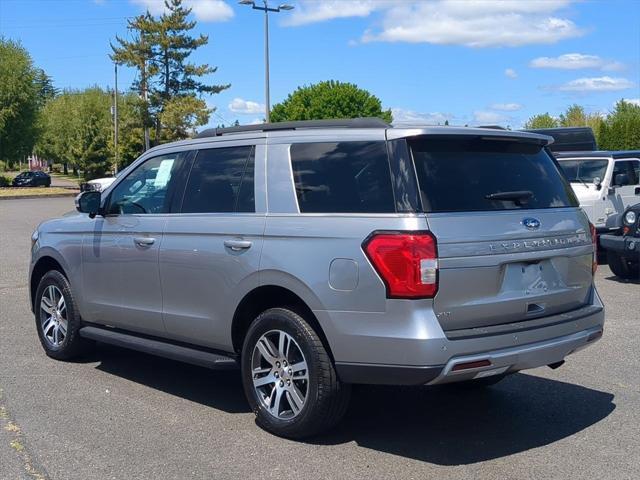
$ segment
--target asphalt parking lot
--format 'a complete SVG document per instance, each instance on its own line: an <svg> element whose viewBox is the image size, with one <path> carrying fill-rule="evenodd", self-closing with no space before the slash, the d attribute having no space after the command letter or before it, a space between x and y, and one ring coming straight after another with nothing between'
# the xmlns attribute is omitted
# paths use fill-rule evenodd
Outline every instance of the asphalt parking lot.
<svg viewBox="0 0 640 480"><path fill-rule="evenodd" d="M487 391L467 393L445 388L356 387L347 417L335 432L305 443L278 439L257 428L245 402L239 377L235 372L216 372L101 345L92 356L70 364L48 359L41 350L28 304L27 273L30 234L41 220L59 215L74 208L71 198L0 201L0 425L0 479L45 478L70 480L83 479L373 478L423 479L430 478L515 478L524 479L587 478L640 479L640 284L619 282L604 265L597 272L597 286L608 310L604 338L593 347L573 355L560 370L540 369L514 375Z"/></svg>

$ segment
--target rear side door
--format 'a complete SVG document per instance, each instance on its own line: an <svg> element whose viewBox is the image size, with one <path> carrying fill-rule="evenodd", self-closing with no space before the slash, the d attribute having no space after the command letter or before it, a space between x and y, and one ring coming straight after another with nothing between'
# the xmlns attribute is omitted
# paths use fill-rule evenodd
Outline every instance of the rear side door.
<svg viewBox="0 0 640 480"><path fill-rule="evenodd" d="M615 187L615 191L612 200L616 208L616 213L622 213L629 206L640 202L640 160L636 159L627 159L623 160L616 160L614 166L611 185ZM627 176L628 183L621 185L615 185L616 176L616 175L623 174Z"/></svg>
<svg viewBox="0 0 640 480"><path fill-rule="evenodd" d="M263 165L264 143L254 141L199 150L191 167L179 213L168 218L160 253L160 275L164 302L163 315L168 335L175 339L227 350L231 345L230 327L235 307L248 290L258 285L257 275L262 247L265 220L264 177L256 167L256 163Z"/></svg>
<svg viewBox="0 0 640 480"><path fill-rule="evenodd" d="M588 221L585 214L577 207L577 200L556 163L542 147L530 140L501 138L494 139L477 136L417 138L409 141L416 169L423 206L431 232L437 237L439 266L439 290L434 300L434 309L441 325L447 334L533 319L558 314L579 308L587 303L592 293L592 247Z"/></svg>
<svg viewBox="0 0 640 480"><path fill-rule="evenodd" d="M96 217L93 232L86 234L83 240L83 276L86 311L84 315L88 321L156 335L163 335L165 330L162 318L162 298L158 265L158 256L164 227L174 199L180 171L190 152L183 152L155 156L142 162L115 186L106 200L104 217Z"/></svg>

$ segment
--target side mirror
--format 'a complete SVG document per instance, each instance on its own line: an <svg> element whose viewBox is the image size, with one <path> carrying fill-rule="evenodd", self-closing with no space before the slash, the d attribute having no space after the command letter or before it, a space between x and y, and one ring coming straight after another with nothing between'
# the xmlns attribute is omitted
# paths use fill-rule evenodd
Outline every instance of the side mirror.
<svg viewBox="0 0 640 480"><path fill-rule="evenodd" d="M595 178L594 176L593 182L597 190L600 190L601 188L602 183L601 178L596 176Z"/></svg>
<svg viewBox="0 0 640 480"><path fill-rule="evenodd" d="M101 196L100 192L94 191L86 191L81 193L76 197L75 202L76 208L79 212L84 213L88 213L90 218L94 218L100 212Z"/></svg>
<svg viewBox="0 0 640 480"><path fill-rule="evenodd" d="M614 186L623 186L628 185L630 184L628 175L626 174L616 174L614 178Z"/></svg>

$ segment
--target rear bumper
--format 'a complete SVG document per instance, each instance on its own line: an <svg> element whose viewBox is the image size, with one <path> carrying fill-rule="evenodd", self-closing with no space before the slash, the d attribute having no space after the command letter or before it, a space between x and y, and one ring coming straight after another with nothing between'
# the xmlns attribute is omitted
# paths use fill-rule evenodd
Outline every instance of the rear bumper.
<svg viewBox="0 0 640 480"><path fill-rule="evenodd" d="M562 362L567 356L591 345L601 338L604 329L598 326L569 335L532 344L453 357L445 365L425 366L375 365L370 364L336 363L337 372L342 381L351 383L406 385L432 385L457 382L477 378L535 368Z"/></svg>
<svg viewBox="0 0 640 480"><path fill-rule="evenodd" d="M618 253L623 256L632 257L636 258L640 256L640 238L636 237L610 235L600 235L600 242L603 249L617 252Z"/></svg>
<svg viewBox="0 0 640 480"><path fill-rule="evenodd" d="M336 312L316 311L331 347L339 377L348 383L408 385L436 384L467 380L479 375L507 373L553 364L561 361L568 355L595 342L603 332L605 312L602 302L594 288L590 303L581 309L552 317L487 329L479 335L447 338L431 308L417 309L411 301L389 302L389 309L378 317L370 312ZM472 369L454 369L457 365L482 360L488 361Z"/></svg>

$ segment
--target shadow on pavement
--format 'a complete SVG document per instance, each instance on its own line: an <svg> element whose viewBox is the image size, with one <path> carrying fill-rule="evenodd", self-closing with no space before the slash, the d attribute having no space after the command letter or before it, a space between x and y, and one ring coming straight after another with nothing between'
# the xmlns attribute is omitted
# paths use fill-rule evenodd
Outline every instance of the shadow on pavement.
<svg viewBox="0 0 640 480"><path fill-rule="evenodd" d="M308 443L318 445L337 445L353 441L362 447L441 465L469 464L503 457L556 442L591 426L608 416L615 408L612 394L562 382L519 373L508 377L497 385L483 390L467 391L444 386L436 387L354 386L349 410L342 423L328 434L312 439ZM249 413L238 371L214 371L110 346L100 345L95 354L99 370L229 413Z"/></svg>
<svg viewBox="0 0 640 480"><path fill-rule="evenodd" d="M249 413L250 409L244 395L240 374L238 370L222 371L216 371L112 346L100 344L90 359L99 362L97 369L164 392L179 397L230 413Z"/></svg>
<svg viewBox="0 0 640 480"><path fill-rule="evenodd" d="M454 465L469 464L503 457L549 444L570 436L598 422L610 414L615 408L612 394L558 381L522 374L514 374L493 387L471 391L464 391L446 386L401 388L365 386L354 388L352 401L345 420L335 432L313 443L324 444L337 444L353 441L362 447L441 465Z"/></svg>
<svg viewBox="0 0 640 480"><path fill-rule="evenodd" d="M634 279L623 279L614 275L606 277L605 278L606 280L613 281L617 283L628 284L636 284L640 285L640 278Z"/></svg>

